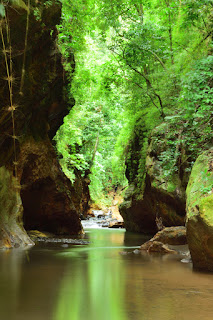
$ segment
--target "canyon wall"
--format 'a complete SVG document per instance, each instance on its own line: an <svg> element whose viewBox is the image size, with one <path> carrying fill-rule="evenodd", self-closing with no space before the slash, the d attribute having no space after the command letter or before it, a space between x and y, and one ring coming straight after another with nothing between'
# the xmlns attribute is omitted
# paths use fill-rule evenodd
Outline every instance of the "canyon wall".
<svg viewBox="0 0 213 320"><path fill-rule="evenodd" d="M57 130L63 122L63 118L74 104L74 99L68 99L65 87L67 82L66 73L63 67L62 58L57 46L57 30L56 25L60 23L61 15L61 5L59 1L31 1L31 7L24 6L22 2L5 7L5 15L1 17L0 66L0 171L0 229L1 247L12 247L31 243L24 230L24 226L28 229L35 229L49 231L59 234L77 234L83 232L80 220L80 200L76 188L72 187L69 180L65 176L60 168L52 142L54 136ZM74 70L74 56L70 53L70 60Z"/></svg>

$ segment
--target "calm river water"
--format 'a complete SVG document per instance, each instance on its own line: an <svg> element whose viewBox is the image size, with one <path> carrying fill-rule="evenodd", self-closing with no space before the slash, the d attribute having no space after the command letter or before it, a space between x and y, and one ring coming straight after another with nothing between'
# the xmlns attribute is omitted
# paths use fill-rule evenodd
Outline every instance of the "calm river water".
<svg viewBox="0 0 213 320"><path fill-rule="evenodd" d="M97 229L91 229L87 231L86 237L90 239L90 245L62 247L60 243L54 246L37 246L28 251L13 250L0 252L0 320L134 320L213 320L213 275L193 272L190 264L180 262L179 256L153 256L133 254L133 250L140 244L146 240L142 236L127 233L123 230Z"/></svg>

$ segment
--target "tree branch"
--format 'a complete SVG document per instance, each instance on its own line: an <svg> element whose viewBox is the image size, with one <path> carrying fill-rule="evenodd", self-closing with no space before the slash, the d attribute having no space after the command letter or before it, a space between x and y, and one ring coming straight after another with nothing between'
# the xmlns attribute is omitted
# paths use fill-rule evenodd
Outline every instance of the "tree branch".
<svg viewBox="0 0 213 320"><path fill-rule="evenodd" d="M119 56L124 60L125 60L126 64L134 71L142 77L144 78L147 84L147 91L148 93L149 89L152 89L153 93L158 99L160 105L160 109L161 115L164 120L165 116L163 109L163 105L160 95L157 93L156 92L151 83L148 77L143 73L138 70L129 63L123 56L112 49L110 49L113 53Z"/></svg>

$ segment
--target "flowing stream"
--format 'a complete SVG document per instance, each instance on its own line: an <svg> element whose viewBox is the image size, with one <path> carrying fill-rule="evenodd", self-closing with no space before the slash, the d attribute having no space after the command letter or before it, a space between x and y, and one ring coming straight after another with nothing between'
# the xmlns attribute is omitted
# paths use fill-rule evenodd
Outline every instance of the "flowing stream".
<svg viewBox="0 0 213 320"><path fill-rule="evenodd" d="M96 226L90 223L85 236L91 244L78 246L57 244L41 244L28 251L13 250L0 252L0 320L135 320L213 320L213 275L193 272L191 263L182 263L178 255L172 255L161 256L157 255L137 254L138 245L147 240L144 236L128 233L123 229L91 228Z"/></svg>

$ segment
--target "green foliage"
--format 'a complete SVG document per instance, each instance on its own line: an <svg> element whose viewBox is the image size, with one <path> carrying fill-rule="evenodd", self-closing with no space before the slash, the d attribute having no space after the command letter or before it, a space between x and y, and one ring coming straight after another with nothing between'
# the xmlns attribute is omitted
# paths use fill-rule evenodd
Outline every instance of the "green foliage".
<svg viewBox="0 0 213 320"><path fill-rule="evenodd" d="M19 8L26 9L24 10L29 11L29 8L28 7L23 0L10 0L10 2L11 2L13 6L15 6Z"/></svg>
<svg viewBox="0 0 213 320"><path fill-rule="evenodd" d="M182 97L181 101L183 106L185 103L185 119L190 119L194 126L198 126L204 125L208 132L210 128L208 125L212 119L213 111L212 101L213 91L213 82L212 78L213 72L213 56L210 55L196 62L191 72L188 72L184 77L182 84Z"/></svg>
<svg viewBox="0 0 213 320"><path fill-rule="evenodd" d="M64 119L64 124L56 134L55 139L57 142L57 151L59 155L60 159L60 163L65 173L69 179L73 182L75 181L75 170L77 170L84 173L87 168L88 170L88 164L85 159L82 153L79 152L79 150L82 145L82 132L81 127L82 125L80 116L74 124L71 119L75 117L75 110L71 110L70 114Z"/></svg>
<svg viewBox="0 0 213 320"><path fill-rule="evenodd" d="M5 16L5 8L3 4L1 2L0 5L0 16L3 17Z"/></svg>
<svg viewBox="0 0 213 320"><path fill-rule="evenodd" d="M124 168L115 175L112 169L114 146L124 121L122 117L123 110L122 99L119 95L119 91L111 81L110 74L113 77L112 67L109 63L111 62L106 52L106 46L97 45L91 37L87 36L85 40L87 43L87 50L81 50L77 56L77 64L72 84L71 94L73 94L76 100L76 104L69 114L65 119L64 124L56 134L57 148L61 158L61 163L64 171L73 182L75 178L75 170L78 169L82 175L90 173L91 184L90 187L92 198L97 201L103 200L107 194L114 186L122 185L127 182L124 175L125 169L123 163L119 158L117 165L120 163L119 168Z"/></svg>
<svg viewBox="0 0 213 320"><path fill-rule="evenodd" d="M192 71L186 74L183 80L182 85L183 91L182 89L181 103L183 107L184 112L179 113L185 122L184 126L185 136L186 137L184 142L189 153L194 160L203 149L208 148L211 143L213 136L212 125L213 127L213 84L212 80L213 70L213 56L208 56L198 61L197 61L192 69Z"/></svg>
<svg viewBox="0 0 213 320"><path fill-rule="evenodd" d="M212 97L213 91L212 85L213 63L213 56L207 56L207 57L197 61L192 68L192 70L183 76L182 85L179 102L182 108L175 114L166 118L167 125L169 129L165 134L155 138L155 143L160 145L161 143L169 145L160 154L159 159L161 160L165 178L169 177L183 169L180 165L185 167L184 170L190 172L193 165L198 155L202 153L202 151L211 147L213 138L213 132L212 128L213 124L213 101Z"/></svg>
<svg viewBox="0 0 213 320"><path fill-rule="evenodd" d="M176 0L161 1L157 0L110 0L89 0L73 1L63 0L63 21L59 28L59 44L63 57L65 67L73 81L69 97L75 96L76 104L56 137L57 145L64 171L73 181L75 177L75 169L86 175L89 169L91 182L90 189L92 197L96 201L106 195L113 187L126 184L125 169L129 181L135 183L141 191L144 185L145 171L145 162L149 135L152 129L163 121L167 122L170 131L156 137L156 145L167 144L167 148L161 152L159 158L162 162L165 177L181 171L180 158L186 171L190 169L198 153L209 145L212 138L212 65L211 46L212 22L212 1ZM76 61L76 67L72 57L74 53Z"/></svg>
<svg viewBox="0 0 213 320"><path fill-rule="evenodd" d="M27 11L29 11L29 8L28 7L23 0L10 0L9 2L15 7L21 8ZM0 15L1 17L5 17L5 8L8 4L8 1L6 1L2 0L0 4Z"/></svg>

